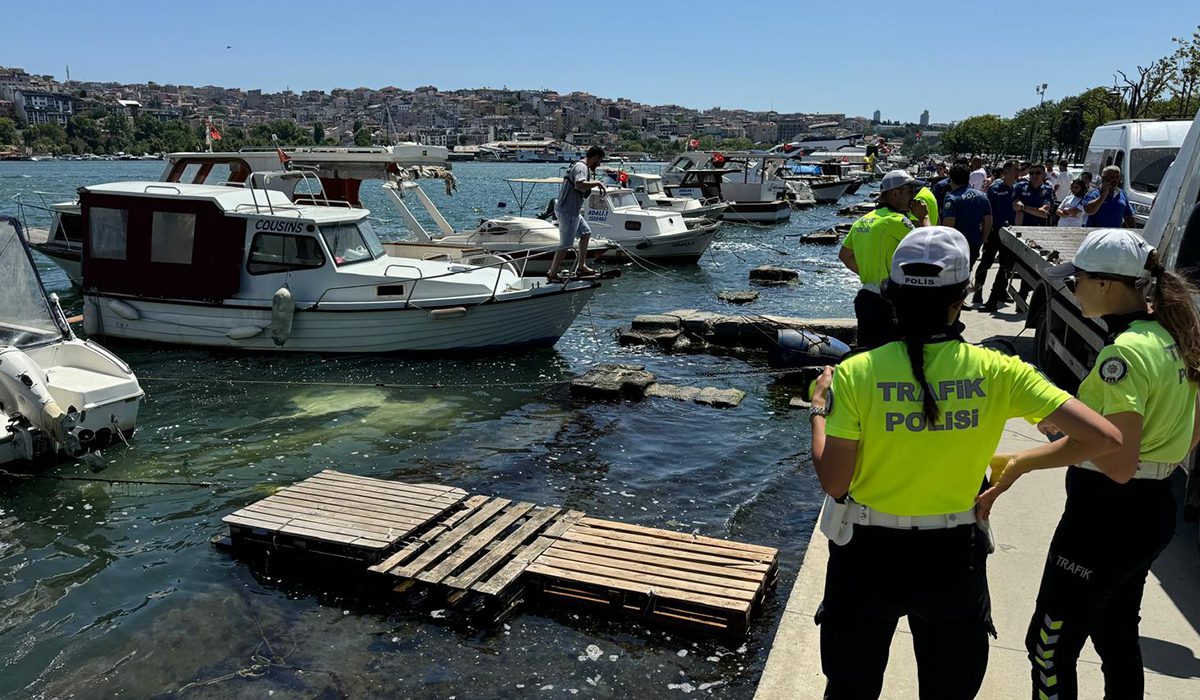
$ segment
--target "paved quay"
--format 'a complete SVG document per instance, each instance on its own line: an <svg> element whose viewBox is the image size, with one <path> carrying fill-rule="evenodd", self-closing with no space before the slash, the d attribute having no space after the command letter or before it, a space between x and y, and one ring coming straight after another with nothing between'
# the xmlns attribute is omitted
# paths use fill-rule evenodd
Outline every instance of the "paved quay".
<svg viewBox="0 0 1200 700"><path fill-rule="evenodd" d="M1000 637L991 641L989 666L979 697L987 700L1028 697L1029 667L1023 644L1050 539L1065 504L1062 469L1026 475L998 501L992 517L998 548L988 563L994 622ZM1200 555L1197 551L1197 524L1183 522L1181 511L1175 538L1154 566L1146 585L1142 608L1141 643L1146 671L1146 698L1200 697ZM819 631L813 617L821 601L829 541L815 529L783 614L754 699L760 700L821 698L825 681L820 668ZM882 697L890 699L918 698L916 666L907 620L901 620L892 644ZM973 343L992 336L1011 338L1023 332L1022 317L1008 306L995 316L965 311L966 338ZM1102 698L1103 686L1099 659L1088 643L1079 662L1079 697ZM1020 419L1008 422L999 450L1020 450L1045 441L1033 426ZM1014 343L1023 358L1033 357L1032 329ZM1182 500L1183 474L1175 474L1178 500ZM880 572L882 580L903 572Z"/></svg>

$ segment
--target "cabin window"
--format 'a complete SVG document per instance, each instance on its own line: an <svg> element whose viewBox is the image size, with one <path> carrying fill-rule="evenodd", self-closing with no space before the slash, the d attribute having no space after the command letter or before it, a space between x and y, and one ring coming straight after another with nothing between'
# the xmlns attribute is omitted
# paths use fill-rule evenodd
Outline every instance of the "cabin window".
<svg viewBox="0 0 1200 700"><path fill-rule="evenodd" d="M325 259L317 240L312 237L265 233L259 233L253 239L247 265L247 271L251 274L266 274L298 270L319 268L324 265Z"/></svg>
<svg viewBox="0 0 1200 700"><path fill-rule="evenodd" d="M624 225L625 230L636 231L641 230L642 226L641 221L626 221Z"/></svg>
<svg viewBox="0 0 1200 700"><path fill-rule="evenodd" d="M613 208L639 207L636 197L631 192L624 192L620 193L614 193L609 195L610 203Z"/></svg>
<svg viewBox="0 0 1200 700"><path fill-rule="evenodd" d="M90 257L103 259L126 260L126 250L128 215L128 210L97 207L90 207L89 215Z"/></svg>
<svg viewBox="0 0 1200 700"><path fill-rule="evenodd" d="M350 222L343 222L320 225L320 231L328 249L338 266L372 260L385 254L382 245L368 223L363 221L358 223Z"/></svg>
<svg viewBox="0 0 1200 700"><path fill-rule="evenodd" d="M196 215L191 213L154 212L152 217L150 262L159 263L191 264L192 260Z"/></svg>

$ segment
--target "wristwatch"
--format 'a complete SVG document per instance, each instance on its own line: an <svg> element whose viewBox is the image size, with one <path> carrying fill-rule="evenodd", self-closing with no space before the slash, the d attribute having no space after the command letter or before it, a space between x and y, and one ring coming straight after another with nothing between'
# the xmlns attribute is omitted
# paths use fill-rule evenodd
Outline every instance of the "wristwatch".
<svg viewBox="0 0 1200 700"><path fill-rule="evenodd" d="M817 416L825 417L828 416L829 410L827 405L817 406L810 403L809 410L810 419Z"/></svg>

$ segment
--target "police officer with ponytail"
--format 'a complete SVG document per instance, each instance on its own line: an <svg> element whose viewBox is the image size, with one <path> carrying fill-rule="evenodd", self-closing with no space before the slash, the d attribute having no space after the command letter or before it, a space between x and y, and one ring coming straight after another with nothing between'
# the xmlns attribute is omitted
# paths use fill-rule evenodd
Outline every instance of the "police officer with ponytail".
<svg viewBox="0 0 1200 700"><path fill-rule="evenodd" d="M1163 269L1158 254L1137 232L1104 228L1087 235L1072 261L1049 269L1048 276L1068 279L1085 316L1104 319L1111 336L1079 389L1079 400L1105 416L1122 433L1122 448L1105 456L1081 457L1066 472L1067 505L1051 543L1026 641L1030 658L1034 698L1077 698L1076 661L1085 640L1090 637L1102 663L1106 699L1142 698L1144 679L1139 643L1139 609L1148 570L1175 533L1176 503L1168 480L1200 439L1196 384L1200 381L1200 320L1192 301L1197 290L1181 277ZM997 485L981 496L981 508L987 508L1024 473L1053 465L1041 457L1055 447L1045 446L1018 454L995 456L993 474L999 473ZM1055 426L1042 424L1043 433L1054 434Z"/></svg>
<svg viewBox="0 0 1200 700"><path fill-rule="evenodd" d="M820 527L831 539L824 598L816 619L821 626L822 667L827 679L825 699L879 697L891 640L899 618L907 615L912 633L922 698L973 699L983 680L988 654L987 634L993 632L985 567L990 541L976 513L976 498L1007 419L1020 415L1034 422L1050 420L1071 437L1052 444L1066 456L1049 455L1049 464L1096 456L1119 446L1117 429L1021 360L963 342L959 317L968 288L971 255L965 238L956 230L941 226L915 229L896 246L884 292L894 306L902 339L850 357L818 379L812 400L813 463L827 497Z"/></svg>

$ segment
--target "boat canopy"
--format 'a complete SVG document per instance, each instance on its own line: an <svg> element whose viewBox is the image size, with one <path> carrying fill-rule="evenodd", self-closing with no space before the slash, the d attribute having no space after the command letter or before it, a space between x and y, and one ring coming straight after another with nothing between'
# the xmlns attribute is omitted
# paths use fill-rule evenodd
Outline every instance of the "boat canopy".
<svg viewBox="0 0 1200 700"><path fill-rule="evenodd" d="M24 239L19 221L12 217L0 216L0 271L6 281L0 285L0 346L29 347L57 341L67 336L66 330L62 327L44 292L35 264Z"/></svg>

